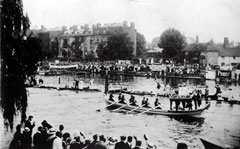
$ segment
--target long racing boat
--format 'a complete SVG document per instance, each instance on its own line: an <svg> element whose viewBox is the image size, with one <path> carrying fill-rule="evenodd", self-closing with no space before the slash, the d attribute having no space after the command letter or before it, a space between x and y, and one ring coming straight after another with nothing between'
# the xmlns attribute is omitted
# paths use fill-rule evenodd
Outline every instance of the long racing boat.
<svg viewBox="0 0 240 149"><path fill-rule="evenodd" d="M210 103L209 103L205 106L202 108L194 110L177 110L179 111L173 110L167 110L157 109L149 108L134 106L126 104L118 103L114 101L111 101L105 98L106 103L109 104L108 109L112 110L110 111L116 111L113 109L123 109L130 112L141 113L156 115L161 115L177 117L201 117L202 114L204 110L208 109L210 107Z"/></svg>

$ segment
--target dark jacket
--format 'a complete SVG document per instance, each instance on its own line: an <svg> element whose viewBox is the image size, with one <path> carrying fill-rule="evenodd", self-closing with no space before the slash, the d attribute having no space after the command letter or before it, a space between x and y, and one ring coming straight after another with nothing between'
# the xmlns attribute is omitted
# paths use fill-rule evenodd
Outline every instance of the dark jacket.
<svg viewBox="0 0 240 149"><path fill-rule="evenodd" d="M127 149L127 144L125 142L121 141L115 144L115 149Z"/></svg>

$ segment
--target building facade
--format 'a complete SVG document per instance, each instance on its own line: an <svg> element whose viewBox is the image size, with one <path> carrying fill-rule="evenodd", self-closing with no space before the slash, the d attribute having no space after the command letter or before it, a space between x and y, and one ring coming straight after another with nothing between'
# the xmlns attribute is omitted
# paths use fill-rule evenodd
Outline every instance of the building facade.
<svg viewBox="0 0 240 149"><path fill-rule="evenodd" d="M87 56L92 55L96 58L97 58L97 54L96 52L99 44L107 42L107 40L110 35L126 33L130 39L133 43L133 55L136 56L136 39L137 33L135 27L135 25L132 21L129 27L126 21L122 22L124 23L116 23L106 24L102 26L99 23L95 25L92 25L91 29L88 25L83 26L78 30L75 26L75 30L73 30L65 31L62 36L61 34L59 48L59 57L63 57L63 52L68 52L70 57L75 55L74 54L74 53L70 47L75 43L77 42L79 43L77 49L75 46L75 49L83 51L82 52L82 56L83 60ZM69 44L68 45L67 47L65 43Z"/></svg>

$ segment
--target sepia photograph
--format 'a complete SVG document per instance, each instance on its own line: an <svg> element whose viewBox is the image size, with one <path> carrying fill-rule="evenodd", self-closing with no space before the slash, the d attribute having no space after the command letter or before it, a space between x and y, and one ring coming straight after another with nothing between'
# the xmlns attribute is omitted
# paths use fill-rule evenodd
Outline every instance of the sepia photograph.
<svg viewBox="0 0 240 149"><path fill-rule="evenodd" d="M0 0L0 74L0 149L240 149L240 0L234 0Z"/></svg>

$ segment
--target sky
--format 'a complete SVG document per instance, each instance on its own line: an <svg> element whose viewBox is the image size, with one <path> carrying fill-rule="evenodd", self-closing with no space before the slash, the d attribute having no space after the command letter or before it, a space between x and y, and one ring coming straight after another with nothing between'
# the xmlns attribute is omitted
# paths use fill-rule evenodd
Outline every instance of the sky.
<svg viewBox="0 0 240 149"><path fill-rule="evenodd" d="M159 37L164 30L171 28L177 29L187 37L191 37L195 38L198 34L200 42L209 42L212 38L214 42L223 42L224 37L228 37L230 41L240 42L240 0L23 0L24 13L28 13L32 27L38 26L39 29L43 25L48 28L77 25L102 23L101 24L126 21L131 22L135 22L135 27L137 31L143 34L148 42L151 42L154 37Z"/></svg>

